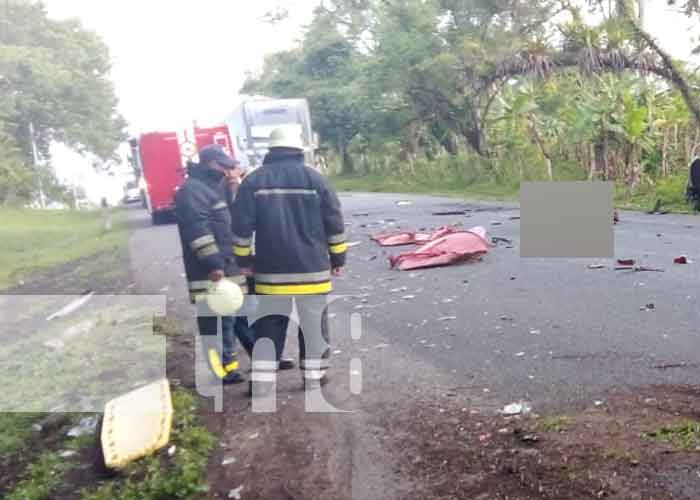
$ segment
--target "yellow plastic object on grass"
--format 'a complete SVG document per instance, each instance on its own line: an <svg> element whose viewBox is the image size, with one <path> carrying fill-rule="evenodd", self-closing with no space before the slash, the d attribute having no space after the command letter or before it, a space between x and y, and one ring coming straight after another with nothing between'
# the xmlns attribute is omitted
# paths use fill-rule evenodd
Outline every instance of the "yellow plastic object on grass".
<svg viewBox="0 0 700 500"><path fill-rule="evenodd" d="M221 280L212 285L208 292L206 300L209 307L213 312L220 316L231 316L240 310L243 305L244 299L244 295L239 285L227 280Z"/></svg>
<svg viewBox="0 0 700 500"><path fill-rule="evenodd" d="M173 415L172 399L168 379L164 379L114 399L106 404L101 435L101 442L106 466L110 469L122 469L131 462L149 455L166 446L170 438Z"/></svg>

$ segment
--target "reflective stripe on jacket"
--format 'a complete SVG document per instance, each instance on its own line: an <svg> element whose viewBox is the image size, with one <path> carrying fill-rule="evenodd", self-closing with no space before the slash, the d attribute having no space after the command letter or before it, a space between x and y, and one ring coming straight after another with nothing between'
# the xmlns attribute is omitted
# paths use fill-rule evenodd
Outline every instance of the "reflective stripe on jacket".
<svg viewBox="0 0 700 500"><path fill-rule="evenodd" d="M252 267L254 261L256 293L271 295L324 294L332 291L330 268L344 266L347 249L344 223L339 199L324 177L315 170L305 166L302 154L275 151L268 155L263 166L248 176L241 185L233 208L238 215L233 222L234 234L234 252L240 267ZM252 240L255 232L255 256L252 255Z"/></svg>
<svg viewBox="0 0 700 500"><path fill-rule="evenodd" d="M195 303L198 297L204 295L211 283L209 275L211 271L222 269L230 280L240 285L245 293L247 289L245 277L240 274L233 253L233 236L231 230L231 215L225 187L221 185L217 176L212 175L200 167L196 166L190 170L190 175L175 196L177 218L183 253L183 258L191 301Z"/></svg>

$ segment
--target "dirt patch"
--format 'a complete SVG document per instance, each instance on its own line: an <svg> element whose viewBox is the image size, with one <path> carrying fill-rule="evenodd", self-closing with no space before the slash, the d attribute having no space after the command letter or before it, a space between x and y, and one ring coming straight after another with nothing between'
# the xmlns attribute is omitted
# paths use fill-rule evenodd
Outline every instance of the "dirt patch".
<svg viewBox="0 0 700 500"><path fill-rule="evenodd" d="M426 402L416 405L413 412L386 424L396 427L395 452L404 458L402 465L403 473L413 475L420 486L417 497L436 500L449 499L490 500L503 499L542 499L573 500L592 499L647 500L663 498L695 500L700 480L696 472L700 464L700 455L694 450L684 450L667 441L649 436L654 432L700 418L700 391L692 387L655 387L636 391L611 391L607 400L576 415L520 418L509 418L479 415L457 409L441 410L437 405Z"/></svg>

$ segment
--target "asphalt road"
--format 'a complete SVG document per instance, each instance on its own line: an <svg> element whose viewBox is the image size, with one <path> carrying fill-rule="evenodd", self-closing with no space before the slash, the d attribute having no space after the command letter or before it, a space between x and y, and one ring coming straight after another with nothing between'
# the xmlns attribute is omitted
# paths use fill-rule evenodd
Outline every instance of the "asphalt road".
<svg viewBox="0 0 700 500"><path fill-rule="evenodd" d="M358 342L349 337L347 325L337 324L333 342L339 371L346 371L350 357L363 360L365 386L378 389L366 392L374 403L392 398L395 392L440 393L450 391L493 408L524 398L542 410L589 406L613 387L643 387L656 384L695 383L700 379L700 355L697 348L700 269L700 220L691 216L621 213L622 222L616 226L616 258L635 258L638 264L666 269L664 273L639 273L615 272L613 260L587 259L525 259L519 257L519 222L510 218L519 215L517 204L473 203L435 197L381 194L342 194L351 241L362 242L351 249L346 276L337 283L336 293L343 295L336 323L352 312L361 314L365 331ZM485 225L491 235L513 240L513 249L500 245L480 262L413 272L390 271L387 257L404 249L382 249L367 238L376 231L397 228L428 229L457 223L465 227ZM172 311L191 324L176 226L153 226L144 211L133 209L134 230L131 243L132 261L140 292L167 293ZM432 216L433 211L470 208L469 216ZM673 265L673 259L683 253L699 260L695 265ZM591 263L606 264L606 270L587 269ZM648 304L654 304L654 310L639 310ZM439 321L451 315L457 319ZM662 369L660 365L679 366Z"/></svg>

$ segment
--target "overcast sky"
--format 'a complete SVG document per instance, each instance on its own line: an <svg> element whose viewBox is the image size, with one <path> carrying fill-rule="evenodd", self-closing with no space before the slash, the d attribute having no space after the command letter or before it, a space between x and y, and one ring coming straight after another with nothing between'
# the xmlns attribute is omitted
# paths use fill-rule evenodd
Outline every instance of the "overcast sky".
<svg viewBox="0 0 700 500"><path fill-rule="evenodd" d="M320 0L44 0L51 16L57 18L78 17L86 27L99 33L108 45L113 59L112 75L120 102L120 110L129 123L131 134L157 130L181 130L196 120L204 124L221 122L239 102L237 94L245 79L246 72L260 69L265 55L293 47L312 17L312 11ZM686 59L690 57L691 44L689 30L690 23L684 16L669 12L665 0L648 0L647 28L677 57ZM94 192L94 186L106 183L95 178L89 166L64 150L55 151L53 162L58 174L64 179L77 179ZM280 5L288 9L291 18L274 26L264 22L263 15ZM118 196L120 189L113 189L113 196Z"/></svg>
<svg viewBox="0 0 700 500"><path fill-rule="evenodd" d="M100 33L109 46L113 60L113 77L121 103L119 107L135 132L175 129L180 124L196 119L215 122L221 121L235 106L237 94L245 79L245 72L259 68L266 54L291 47L301 34L303 25L309 23L316 0L45 0L50 15L57 18L78 17L86 27ZM291 19L276 26L263 22L263 15L281 3L289 9Z"/></svg>

